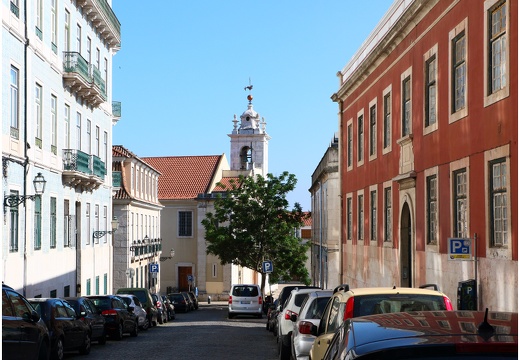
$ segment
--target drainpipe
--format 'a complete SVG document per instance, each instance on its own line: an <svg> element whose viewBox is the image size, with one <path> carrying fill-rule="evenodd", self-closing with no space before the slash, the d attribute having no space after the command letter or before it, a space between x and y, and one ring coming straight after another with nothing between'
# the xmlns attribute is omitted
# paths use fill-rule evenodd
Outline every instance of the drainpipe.
<svg viewBox="0 0 520 360"><path fill-rule="evenodd" d="M322 234L323 232L321 228L321 220L323 216L322 212L323 210L322 204L323 202L322 196L323 198L322 184L320 180L319 184L320 204L320 213L319 211L320 220L319 225L320 223L320 248L319 255L320 253L319 279L320 279L319 284L319 288L323 287L323 283L322 279L323 273L322 275L323 268L322 270L323 256L323 238Z"/></svg>
<svg viewBox="0 0 520 360"><path fill-rule="evenodd" d="M29 44L27 22L27 1L24 1L24 31L25 35L24 54L24 146L24 156L25 160L23 165L24 167L24 172L23 189L24 195L27 195L27 179L28 163L29 161L27 148L28 142L28 134L27 127L28 123L27 119L28 115L27 103L28 99L28 90L27 61L27 53ZM24 201L24 238L23 271L23 295L27 296L26 292L27 282L27 227L27 209Z"/></svg>

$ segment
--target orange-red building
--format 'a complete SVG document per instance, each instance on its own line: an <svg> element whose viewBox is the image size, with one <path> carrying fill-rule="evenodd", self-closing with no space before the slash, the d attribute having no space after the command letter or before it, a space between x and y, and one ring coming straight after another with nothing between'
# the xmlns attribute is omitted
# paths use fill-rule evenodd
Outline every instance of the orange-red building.
<svg viewBox="0 0 520 360"><path fill-rule="evenodd" d="M340 161L342 208L342 279L352 287L369 286L416 286L434 282L456 303L459 282L476 278L478 291L465 289L463 296L475 295L474 307L517 311L518 303L518 36L518 1L506 0L397 0L352 59L338 75L341 87L331 98L339 104ZM476 243L476 261L472 261Z"/></svg>

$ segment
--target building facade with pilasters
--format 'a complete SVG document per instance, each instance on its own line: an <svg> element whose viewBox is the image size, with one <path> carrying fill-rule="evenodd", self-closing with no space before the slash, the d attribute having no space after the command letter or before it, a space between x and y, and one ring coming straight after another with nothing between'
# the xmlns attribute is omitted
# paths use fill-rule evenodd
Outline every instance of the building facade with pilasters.
<svg viewBox="0 0 520 360"><path fill-rule="evenodd" d="M112 177L107 164L111 164L112 127L120 117L120 106L112 106L112 57L120 48L120 24L110 6L111 1L18 0L2 2L0 40L2 51L0 67L2 72L2 172L4 198L17 199L22 201L4 202L4 219L2 227L2 269L4 282L29 297L55 297L109 293L111 289L111 263ZM36 197L32 182L40 173L46 182L45 191Z"/></svg>
<svg viewBox="0 0 520 360"><path fill-rule="evenodd" d="M476 280L476 290L466 306L482 309L517 311L518 293L518 85L518 2L506 0L415 1L403 0L395 2L350 62L339 73L339 90L331 97L339 104L340 154L342 209L343 281L354 287L377 286L417 286L434 283L456 303L460 284L469 280ZM450 239L468 240L470 256L457 254Z"/></svg>

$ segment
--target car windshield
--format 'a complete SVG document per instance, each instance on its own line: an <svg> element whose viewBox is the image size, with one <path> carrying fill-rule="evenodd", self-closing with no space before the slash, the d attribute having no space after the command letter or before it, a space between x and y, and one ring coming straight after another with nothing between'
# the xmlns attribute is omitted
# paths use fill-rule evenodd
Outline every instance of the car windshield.
<svg viewBox="0 0 520 360"><path fill-rule="evenodd" d="M372 295L356 296L354 302L354 317L360 316L385 313L390 313L410 311L431 311L446 310L446 306L442 296L413 294L380 294L376 295Z"/></svg>
<svg viewBox="0 0 520 360"><path fill-rule="evenodd" d="M259 295L257 286L250 286L242 285L240 286L234 286L232 294L233 296L244 297L258 296Z"/></svg>

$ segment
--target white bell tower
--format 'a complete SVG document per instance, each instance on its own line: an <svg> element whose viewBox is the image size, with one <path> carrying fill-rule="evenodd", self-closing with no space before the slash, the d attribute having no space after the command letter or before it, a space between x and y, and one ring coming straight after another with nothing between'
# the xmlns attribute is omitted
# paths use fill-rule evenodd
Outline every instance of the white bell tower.
<svg viewBox="0 0 520 360"><path fill-rule="evenodd" d="M259 174L265 177L268 172L268 142L271 138L266 132L266 122L253 108L252 101L253 97L250 93L247 97L249 102L247 110L240 116L240 125L236 115L234 115L232 133L228 135L231 139L230 168L231 171L238 171L247 176L255 175ZM251 90L253 86L250 85L245 88Z"/></svg>

